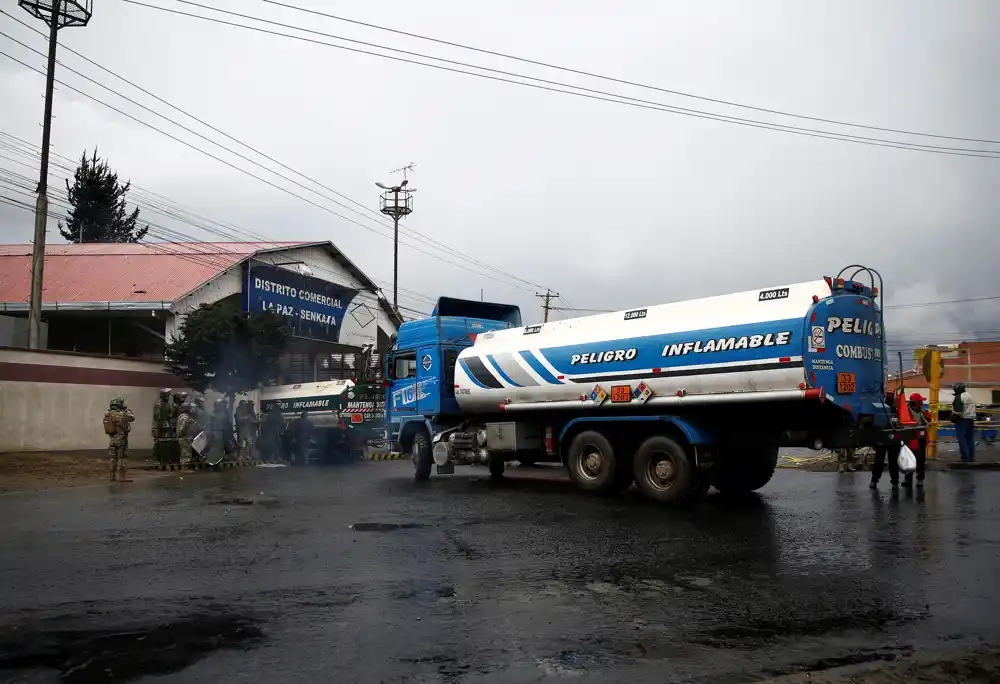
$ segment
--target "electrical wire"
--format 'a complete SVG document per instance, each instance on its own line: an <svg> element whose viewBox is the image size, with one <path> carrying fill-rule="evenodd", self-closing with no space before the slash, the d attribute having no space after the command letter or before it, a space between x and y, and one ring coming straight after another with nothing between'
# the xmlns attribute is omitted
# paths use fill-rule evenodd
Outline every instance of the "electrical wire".
<svg viewBox="0 0 1000 684"><path fill-rule="evenodd" d="M214 131L273 163L346 200L375 216L377 220L345 204L329 199L334 203L388 229L394 227L382 220L382 214L365 205L297 170L252 146L240 140L193 114L181 108L69 47L63 47L64 51L69 52L167 106ZM452 253L470 262L498 273L536 287L542 286L492 266L408 227L401 226L402 231L419 237L425 242ZM25 27L45 38L45 33L33 27L27 23L0 9L0 12ZM58 64L116 94L120 94L104 85L64 65L56 60ZM0 34L43 56L45 54L1 32ZM286 177L264 166L256 164L280 177ZM195 134L217 145L219 144L197 133Z"/></svg>
<svg viewBox="0 0 1000 684"><path fill-rule="evenodd" d="M300 195L240 167L179 138L58 79L53 79L58 83L146 127L270 186L377 235L392 240L392 235L383 233ZM319 195L323 195L260 164L242 154L235 152L216 142L132 100L101 84L94 82L118 95L127 101L149 111L181 128L198 136L284 179ZM400 240L400 243L416 251L475 274L528 292L528 288L474 269L464 264L433 253ZM44 75L42 71L0 50L0 55L8 58L37 73ZM89 80L93 80L71 69L63 67ZM456 255L465 258L461 253L456 251ZM337 204L343 204L327 198Z"/></svg>
<svg viewBox="0 0 1000 684"><path fill-rule="evenodd" d="M664 88L643 83L595 73L476 47L348 18L273 0L263 0L265 3L365 27L449 46L574 74L616 83L698 100L766 113L848 127L924 137L990 144L1000 144L1000 140L981 139L929 133L869 125L792 113L787 111L766 108ZM194 4L180 0L176 1Z"/></svg>
<svg viewBox="0 0 1000 684"><path fill-rule="evenodd" d="M244 252L237 252L220 247L218 243L204 243L178 231L144 220L148 228L148 235L154 238L159 238L163 243L141 241L141 243L159 253L170 254L190 262L217 270L225 270L232 267L233 263L247 257ZM1 168L0 171L14 178L13 181L0 177L0 183L14 183L16 187L21 188L20 194L30 197L34 196L31 181L28 177ZM66 209L72 209L64 192L52 188L50 204ZM317 265L313 269L335 276L342 275ZM142 210L149 209L141 203L134 203ZM221 258L220 254L233 255L230 259ZM59 219L58 215L50 211L49 216ZM25 208L32 209L32 205L25 203ZM403 298L410 297L404 293ZM377 296L373 302L378 303Z"/></svg>
<svg viewBox="0 0 1000 684"><path fill-rule="evenodd" d="M283 179L318 195L329 201L385 228L393 228L393 225L385 222L380 213L336 190L262 152L256 148L232 136L215 126L166 100L71 48L63 48L89 63L162 103L264 158L322 188L357 205L375 216L377 220L343 203L326 196L212 140L143 105L138 103L106 85L87 76L57 60L59 65L96 85L149 112L164 119L186 131L195 135ZM534 287L542 286L490 265L408 227L401 226L402 231L417 237L420 241L429 244L482 267ZM30 46L7 34L0 31L1 35L45 58L46 54ZM0 9L0 13L44 37L44 33Z"/></svg>
<svg viewBox="0 0 1000 684"><path fill-rule="evenodd" d="M178 15L288 38L415 65L543 90L662 112L799 135L874 146L948 155L987 158L1000 158L999 151L968 148L955 148L897 141L773 123L669 105L662 103L584 87L447 59L356 40L263 18L204 5L186 0L174 0L213 11L299 31L370 46L385 50L418 56L424 58L538 82L531 83L393 56L266 29L149 4L135 0L122 0L127 3ZM543 84L552 84L574 90L565 90Z"/></svg>

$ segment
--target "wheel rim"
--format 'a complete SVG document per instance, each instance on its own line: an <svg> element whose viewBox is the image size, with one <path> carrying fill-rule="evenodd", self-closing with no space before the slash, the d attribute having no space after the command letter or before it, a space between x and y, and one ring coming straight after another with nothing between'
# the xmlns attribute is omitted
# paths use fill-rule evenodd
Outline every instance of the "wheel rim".
<svg viewBox="0 0 1000 684"><path fill-rule="evenodd" d="M577 470L582 477L588 480L597 480L601 473L603 468L605 458L600 449L592 445L588 445L582 454L578 462Z"/></svg>
<svg viewBox="0 0 1000 684"><path fill-rule="evenodd" d="M657 452L652 455L645 469L645 478L649 486L658 491L666 491L672 488L676 483L679 470L672 456L665 452Z"/></svg>

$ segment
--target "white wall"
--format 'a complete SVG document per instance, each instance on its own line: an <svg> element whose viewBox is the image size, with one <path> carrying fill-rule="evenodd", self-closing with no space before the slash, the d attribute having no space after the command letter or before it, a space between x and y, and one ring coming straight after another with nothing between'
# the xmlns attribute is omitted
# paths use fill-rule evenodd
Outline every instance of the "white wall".
<svg viewBox="0 0 1000 684"><path fill-rule="evenodd" d="M176 387L177 379L164 372L160 363L52 352L36 352L18 349L0 349L0 452L107 449L108 439L103 430L103 416L113 398L121 395L136 416L129 446L134 449L152 448L151 428L153 407L160 387ZM90 378L77 378L82 373L88 374ZM31 380L32 376L46 381ZM53 382L61 378L67 382Z"/></svg>

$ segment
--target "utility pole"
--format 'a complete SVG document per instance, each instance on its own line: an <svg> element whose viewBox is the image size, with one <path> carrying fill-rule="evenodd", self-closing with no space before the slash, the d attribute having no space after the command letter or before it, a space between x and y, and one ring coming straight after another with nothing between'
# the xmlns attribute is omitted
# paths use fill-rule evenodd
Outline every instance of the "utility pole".
<svg viewBox="0 0 1000 684"><path fill-rule="evenodd" d="M41 320L43 289L43 276L48 208L47 185L55 66L59 29L68 26L83 26L88 23L92 14L92 0L19 0L19 5L34 16L47 22L50 28L48 49L40 172L36 199L30 299L28 329L28 348L35 349L41 348Z"/></svg>
<svg viewBox="0 0 1000 684"><path fill-rule="evenodd" d="M380 212L392 217L394 225L393 274L393 308L399 316L398 301L398 248L399 220L412 212L412 193L417 189L406 187L409 181L405 178L407 171L412 171L416 164L410 161L410 164L391 172L393 173L401 171L404 175L404 180L396 186L387 186L380 182L375 182L376 186L384 191L380 198Z"/></svg>
<svg viewBox="0 0 1000 684"><path fill-rule="evenodd" d="M560 297L559 293L554 293L547 289L546 293L536 293L535 296L544 299L543 308L543 323L547 323L550 309L552 308L550 304L551 299Z"/></svg>

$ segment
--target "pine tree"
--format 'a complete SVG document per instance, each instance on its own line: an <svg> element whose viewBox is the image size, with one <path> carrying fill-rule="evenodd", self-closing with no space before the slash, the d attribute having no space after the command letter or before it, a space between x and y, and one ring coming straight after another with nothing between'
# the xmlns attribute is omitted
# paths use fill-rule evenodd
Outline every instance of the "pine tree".
<svg viewBox="0 0 1000 684"><path fill-rule="evenodd" d="M65 239L74 243L134 243L140 241L148 231L149 227L136 227L140 209L136 208L131 213L127 212L125 197L130 188L130 182L120 185L117 174L112 172L106 161L99 158L96 149L90 159L84 150L80 164L75 172L73 186L66 181L68 198L72 208L67 215L65 225L59 223L60 232Z"/></svg>

